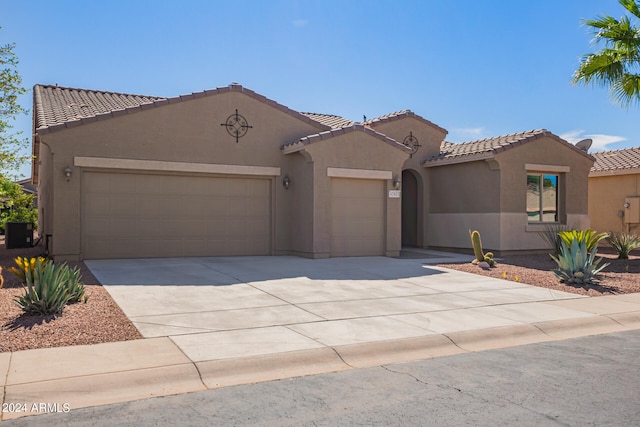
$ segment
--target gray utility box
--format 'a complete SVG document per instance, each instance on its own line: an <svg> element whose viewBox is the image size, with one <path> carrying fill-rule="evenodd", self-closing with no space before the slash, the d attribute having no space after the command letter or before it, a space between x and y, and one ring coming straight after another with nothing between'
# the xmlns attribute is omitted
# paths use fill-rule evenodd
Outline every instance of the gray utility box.
<svg viewBox="0 0 640 427"><path fill-rule="evenodd" d="M5 226L5 249L24 248L33 247L33 224L28 222L7 222Z"/></svg>

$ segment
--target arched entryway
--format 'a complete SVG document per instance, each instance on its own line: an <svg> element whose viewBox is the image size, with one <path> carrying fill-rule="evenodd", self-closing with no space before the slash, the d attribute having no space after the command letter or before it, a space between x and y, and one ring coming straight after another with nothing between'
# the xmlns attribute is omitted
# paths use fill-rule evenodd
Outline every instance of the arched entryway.
<svg viewBox="0 0 640 427"><path fill-rule="evenodd" d="M419 188L418 181L419 177L412 170L404 170L402 173L402 246L416 247L419 243L418 238L418 223L419 211L418 196Z"/></svg>

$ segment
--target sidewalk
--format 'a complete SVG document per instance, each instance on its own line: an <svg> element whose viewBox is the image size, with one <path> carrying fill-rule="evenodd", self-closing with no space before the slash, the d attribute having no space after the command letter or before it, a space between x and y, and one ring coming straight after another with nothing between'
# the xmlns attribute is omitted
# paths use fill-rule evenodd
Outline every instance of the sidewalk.
<svg viewBox="0 0 640 427"><path fill-rule="evenodd" d="M192 265L201 267L203 276L194 277L214 277L218 285L175 286L164 284L123 285L115 283L127 270L142 271L130 260L118 267L100 261L90 267L123 309L145 336L142 340L91 345L0 353L0 384L4 391L2 419L80 408L242 384L465 353L475 351L635 329L640 329L640 293L591 298L433 267L425 267L417 260L361 259L342 261L339 279L330 278L341 260L313 260L314 271L307 270L309 260L280 258L235 259L194 259ZM170 300L173 313L144 312L136 295L165 300L172 294L194 291L202 305L194 305L194 300ZM163 260L158 279L170 279L171 260ZM182 270L189 261L181 258L176 265ZM372 277L364 275L373 271L376 264L381 271ZM202 310L215 302L221 306ZM194 275L200 270L189 267Z"/></svg>

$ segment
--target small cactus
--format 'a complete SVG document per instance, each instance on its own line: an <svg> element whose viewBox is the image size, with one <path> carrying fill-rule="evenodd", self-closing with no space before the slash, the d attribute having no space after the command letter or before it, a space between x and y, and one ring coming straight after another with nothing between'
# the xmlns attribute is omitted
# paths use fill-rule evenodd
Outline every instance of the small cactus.
<svg viewBox="0 0 640 427"><path fill-rule="evenodd" d="M478 262L486 262L490 267L494 267L496 263L494 259L494 254L491 252L483 253L480 234L477 230L473 231L469 230L475 257Z"/></svg>

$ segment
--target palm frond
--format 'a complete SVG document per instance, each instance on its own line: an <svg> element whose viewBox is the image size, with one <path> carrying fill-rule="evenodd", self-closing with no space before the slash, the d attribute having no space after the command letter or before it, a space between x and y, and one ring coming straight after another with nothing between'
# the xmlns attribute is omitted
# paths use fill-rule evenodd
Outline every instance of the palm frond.
<svg viewBox="0 0 640 427"><path fill-rule="evenodd" d="M580 65L573 75L572 82L578 84L601 86L609 87L611 99L615 102L627 107L633 103L640 103L640 23L633 23L628 15L618 19L605 15L592 19L582 20L583 24L591 28L594 35L594 43L604 45L603 48L594 53L584 55L581 59ZM620 4L633 15L640 18L640 0L619 0Z"/></svg>
<svg viewBox="0 0 640 427"><path fill-rule="evenodd" d="M619 0L619 3L626 9L635 16L640 19L640 3L636 0Z"/></svg>

